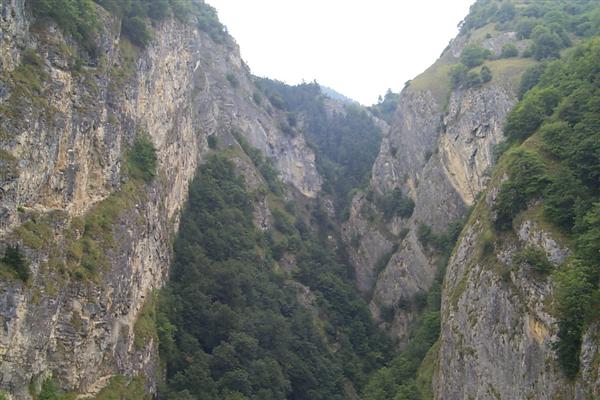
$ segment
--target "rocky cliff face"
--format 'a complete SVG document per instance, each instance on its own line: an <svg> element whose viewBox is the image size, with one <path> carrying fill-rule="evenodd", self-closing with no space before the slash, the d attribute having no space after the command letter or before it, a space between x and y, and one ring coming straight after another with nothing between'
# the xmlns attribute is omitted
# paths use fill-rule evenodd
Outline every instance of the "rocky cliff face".
<svg viewBox="0 0 600 400"><path fill-rule="evenodd" d="M436 274L436 258L417 238L418 227L423 224L431 227L434 233L443 233L451 222L463 218L481 190L486 187L493 162L493 147L503 141L502 125L507 114L516 101L515 77L523 71L527 64L511 66L510 71L498 60L490 62L492 70L497 72L491 82L480 87L468 89L451 89L448 75L451 65L457 62L462 49L469 43L478 43L476 33L470 37L460 36L453 40L437 62L424 73L409 83L401 93L398 107L391 128L383 139L380 152L373 168L370 188L377 196L399 187L415 201L415 208L411 218L386 221L377 226L368 223L358 212L354 212L344 229L349 232L360 230L366 233L350 253L357 273L358 285L366 295L372 293L371 310L377 317L382 307L398 308L398 304L409 302L417 294L428 290ZM400 338L405 339L409 331L412 312L405 309L395 313L394 320L387 326ZM503 45L515 39L514 34L506 33L479 43L497 55ZM389 238L388 246L383 246L380 239L373 239L387 231L398 234L404 228L405 235ZM380 264L391 249L396 249L385 265ZM359 204L364 196L359 194L354 203Z"/></svg>
<svg viewBox="0 0 600 400"><path fill-rule="evenodd" d="M186 199L188 183L208 149L207 138L213 134L223 146L238 147L232 132L239 132L249 143L272 157L284 181L309 198L316 196L322 183L314 164L314 157L301 136L281 133L281 116L267 105L260 106L252 99L255 88L234 42L229 38L219 45L198 28L170 19L156 24L153 40L146 50L137 49L119 34L119 21L98 7L102 27L98 39L100 56L95 64L74 68L72 61L78 45L52 24L44 26L37 24L22 0L4 0L0 25L0 143L4 157L12 163L10 171L0 177L0 238L3 243L20 243L27 257L32 275L26 285L9 277L0 281L0 386L19 399L30 398L29 385L35 387L52 374L66 390L92 394L102 388L113 374L145 375L151 388L157 373L156 344L152 339L136 344L136 322L145 303L152 297L152 291L164 284L170 263L171 241L178 224L179 212ZM109 230L109 245L100 248L106 260L104 267L84 278L69 270L70 244L82 238L84 228L77 222L104 210L112 204L120 206L113 226ZM157 178L132 190L122 172L130 144L141 133L147 134L157 151ZM26 71L37 87L33 88L16 84ZM29 68L26 54L35 53L42 62Z"/></svg>
<svg viewBox="0 0 600 400"><path fill-rule="evenodd" d="M598 343L597 326L591 326L584 336L581 357L581 374L575 381L569 382L559 367L554 349L557 341L557 321L552 314L554 291L554 284L549 276L536 274L528 264L517 261L516 256L524 247L532 247L543 252L552 266L560 266L570 254L569 246L560 235L540 223L535 213L528 213L515 224L515 239L491 242L489 235L490 210L496 200L500 178L487 191L484 201L479 204L461 237L448 266L442 302L442 331L439 343L438 366L434 380L435 399L483 399L516 398L553 399L559 398L582 399L596 398L600 393L598 369Z"/></svg>
<svg viewBox="0 0 600 400"><path fill-rule="evenodd" d="M415 295L429 290L437 270L435 253L419 240L418 227L425 223L435 234L443 233L451 222L465 217L474 208L447 266L444 283L441 313L441 335L434 351L433 393L435 399L591 399L599 396L598 341L597 326L593 325L582 335L581 372L575 380L569 381L559 367L556 357L557 321L553 315L554 284L551 277L538 275L525 263L517 261L517 254L527 248L540 250L554 267L560 266L572 252L571 244L541 219L538 205L532 204L515 225L513 240L495 238L490 232L491 213L502 180L506 178L501 169L494 174L494 147L504 141L503 126L509 111L516 103L517 84L524 70L534 64L530 59L486 61L494 77L489 83L475 88L450 88L447 80L451 65L457 62L462 49L469 43L477 43L497 55L504 44L513 43L521 50L528 45L510 32L490 34L488 26L454 38L437 62L403 89L392 126L383 140L378 158L373 168L369 194L360 193L354 199L350 218L343 228L356 274L359 289L371 299L371 311L391 333L406 341L418 312L410 304ZM365 210L378 208L373 198L399 187L416 202L411 218L384 220L380 211L374 219Z"/></svg>

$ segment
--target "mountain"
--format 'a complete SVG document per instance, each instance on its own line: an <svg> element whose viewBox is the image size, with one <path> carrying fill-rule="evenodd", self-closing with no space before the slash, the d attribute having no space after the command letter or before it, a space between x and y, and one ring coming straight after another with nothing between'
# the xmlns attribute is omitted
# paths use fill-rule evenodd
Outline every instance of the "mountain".
<svg viewBox="0 0 600 400"><path fill-rule="evenodd" d="M596 245L591 244L597 232L595 208L595 156L590 156L598 141L588 102L594 102L594 51L598 25L592 16L598 12L595 2L510 2L477 1L461 25L461 32L429 69L411 81L401 93L390 131L384 136L368 187L353 198L350 218L342 230L356 272L358 288L370 299L370 308L380 325L404 342L409 357L427 324L439 321L440 337L427 354L417 374L416 384L433 381L433 388L420 391L435 399L495 398L594 398L598 393L596 330L597 314L588 300L597 293L598 281L593 272L598 264ZM387 394L376 398L390 398L406 384L404 363L374 377L374 385L387 387ZM414 199L414 212L403 214L400 200L393 212L381 207L391 191ZM431 297L442 308L430 307Z"/></svg>
<svg viewBox="0 0 600 400"><path fill-rule="evenodd" d="M326 86L321 85L320 87L323 94L331 99L341 101L339 102L350 104L357 103L356 101L340 93L333 89Z"/></svg>
<svg viewBox="0 0 600 400"><path fill-rule="evenodd" d="M399 94L390 92L376 105L366 108L314 83L292 86L252 75L213 9L202 1L3 0L0 21L0 235L0 399L124 398L129 399L432 399L595 398L600 396L598 365L599 166L597 109L600 9L595 1L479 0L473 4L457 35L432 66L409 82Z"/></svg>
<svg viewBox="0 0 600 400"><path fill-rule="evenodd" d="M50 377L64 390L95 394L115 375L142 376L153 393L160 370L156 341L151 334L140 346L135 324L154 291L165 284L172 259L172 245L188 195L188 185L210 150L209 141L215 137L223 147L240 149L234 132L243 132L246 141L274 160L282 180L307 199L316 197L323 181L315 167L314 154L301 135L282 133L286 113L253 100L256 88L233 40L226 34L209 7L199 1L180 17L154 16L152 29L148 18L120 17L119 3L75 2L81 9L60 8L69 2L3 1L1 66L2 72L2 166L1 235L5 250L15 249L26 261L29 278L24 283L17 273L21 265L4 257L0 310L5 326L0 339L3 360L0 367L2 386L16 398L29 398ZM252 176L255 167L247 157L238 157L239 168ZM139 40L143 33L128 30L134 27L151 31L152 40L147 43ZM191 12L196 14L195 22L183 21Z"/></svg>
<svg viewBox="0 0 600 400"><path fill-rule="evenodd" d="M1 70L1 206L2 270L0 314L4 322L0 386L10 398L70 398L79 394L102 399L126 392L126 398L146 398L159 392L161 398L181 398L196 391L223 399L237 389L249 395L306 398L333 398L358 391L371 371L383 366L393 351L390 340L374 324L367 307L353 287L353 274L336 239L334 203L368 174L379 148L382 128L364 108L348 106L307 89L306 105L282 103L257 81L240 58L237 46L217 19L214 10L200 0L184 6L178 2L42 1L3 1ZM243 344L254 350L235 362L234 371L228 371L222 352ZM223 283L240 301L216 296L209 288ZM262 367L265 379L239 382L238 377ZM346 184L328 189L329 195L319 198L325 181L330 187L343 170ZM262 323L281 333L268 343ZM300 96L304 88L279 88ZM207 373L206 387L193 383ZM346 149L347 155L331 153L336 146ZM335 129L319 131L320 122ZM190 314L203 317L198 325ZM235 286L244 276L247 284ZM211 324L207 335L203 324Z"/></svg>

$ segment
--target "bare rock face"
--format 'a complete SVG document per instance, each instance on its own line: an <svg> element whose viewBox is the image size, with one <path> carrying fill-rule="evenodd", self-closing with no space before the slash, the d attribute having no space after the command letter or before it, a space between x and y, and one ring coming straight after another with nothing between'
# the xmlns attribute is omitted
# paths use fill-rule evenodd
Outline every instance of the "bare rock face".
<svg viewBox="0 0 600 400"><path fill-rule="evenodd" d="M156 342L152 337L137 343L135 325L144 304L151 299L153 290L161 287L166 280L171 259L171 243L178 226L179 213L187 197L188 183L208 151L207 136L215 135L222 146L238 146L230 134L235 131L272 158L284 181L295 187L303 196L314 197L320 191L321 179L315 168L314 156L301 135L289 136L280 131L281 116L274 110L256 105L252 98L255 87L232 39L217 44L203 31L170 19L156 25L153 40L146 50L137 49L119 34L119 22L99 7L102 29L98 38L100 60L78 70L71 68L72 54L66 48L77 46L53 24L41 31L30 31L31 19L22 0L2 1L0 28L0 149L17 162L14 174L0 177L0 240L5 243L24 243L19 229L29 220L44 221L46 236L40 246L23 245L32 274L27 285L13 279L0 278L0 387L10 392L15 399L30 399L29 385L37 386L51 374L65 390L94 395L115 374L144 375L151 390L158 372ZM69 249L63 248L68 236L81 237L75 221L113 198L123 199L126 184L121 173L130 143L141 133L147 134L156 149L158 161L156 178L135 194L133 202L124 201L111 235L111 245L103 250L108 263L91 278L79 279L58 267ZM22 64L25 51L33 51L41 58L44 77L40 95L18 105L18 118L7 114L15 91L10 78ZM265 205L255 212L260 224L269 224ZM252 170L248 159L238 167ZM226 78L228 74L235 76L236 85Z"/></svg>
<svg viewBox="0 0 600 400"><path fill-rule="evenodd" d="M439 149L442 167L446 176L465 204L469 206L473 205L476 197L486 186L489 180L490 170L493 163L493 147L504 140L502 131L504 120L515 102L513 95L499 87L491 86L466 94L454 92L449 101L448 112L444 118L445 133L440 137Z"/></svg>
<svg viewBox="0 0 600 400"><path fill-rule="evenodd" d="M442 330L439 342L438 365L434 378L435 399L479 399L516 398L554 399L558 398L583 399L596 398L600 392L598 369L598 345L597 326L590 327L583 339L581 358L581 373L575 382L569 382L560 370L554 349L557 338L557 321L552 315L554 286L550 275L538 276L529 267L514 262L514 255L520 249L531 246L545 252L550 262L560 269L570 250L549 232L543 230L535 220L525 220L515 229L518 239L517 243L498 244L486 254L482 242L485 230L483 221L477 214L469 223L449 263L442 298Z"/></svg>
<svg viewBox="0 0 600 400"><path fill-rule="evenodd" d="M360 292L366 294L371 292L376 282L378 272L376 267L381 257L393 250L393 243L379 230L371 226L363 214L363 207L369 203L365 198L364 194L360 194L353 198L350 210L350 223L342 225L342 235L345 242L350 244L349 254L352 262L355 268L357 287Z"/></svg>
<svg viewBox="0 0 600 400"><path fill-rule="evenodd" d="M382 192L416 181L419 173L427 161L426 159L434 150L441 123L441 106L429 91L415 91L406 88L401 94L397 110L389 132L383 139L378 157L375 162L371 178L374 188Z"/></svg>
<svg viewBox="0 0 600 400"><path fill-rule="evenodd" d="M416 232L421 223L427 225L437 234L444 233L450 223L464 217L469 207L473 205L479 193L487 186L493 161L493 148L504 140L502 126L508 112L516 102L515 90L506 73L495 76L490 83L476 88L449 88L449 73L439 74L439 70L449 71L449 66L457 62L463 47L469 43L466 37L460 36L453 40L437 62L421 76L412 81L401 93L399 103L391 127L383 139L378 157L373 167L370 188L375 194L381 195L399 187L415 201L415 208L412 216L400 224L410 232L391 241L396 250L385 267L374 276L363 272L376 270L375 263L383 257L390 247L374 246L372 239L381 226L366 226L354 213L345 225L347 231L370 231L356 247L369 257L360 257L355 254L351 258L357 273L358 287L363 289L374 285L371 298L371 309L376 317L381 306L393 307L429 289L436 275L436 259L418 240ZM387 326L404 327L391 330L401 339L407 338L410 318L406 310L398 310L394 321ZM494 51L500 49L505 43L516 40L514 34L504 34L494 40L486 40L480 44ZM392 231L399 221L384 221L385 229Z"/></svg>
<svg viewBox="0 0 600 400"><path fill-rule="evenodd" d="M556 363L548 358L555 340L554 321L544 303L551 291L551 284L547 281L533 281L524 268L513 270L501 261L480 260L480 248L477 244L477 238L483 234L475 224L464 234L449 265L445 284L442 311L443 327L440 339L439 372L435 381L436 399L462 399L471 397L481 399L510 398L552 398L550 394L560 392L561 386ZM511 253L515 249L503 249Z"/></svg>

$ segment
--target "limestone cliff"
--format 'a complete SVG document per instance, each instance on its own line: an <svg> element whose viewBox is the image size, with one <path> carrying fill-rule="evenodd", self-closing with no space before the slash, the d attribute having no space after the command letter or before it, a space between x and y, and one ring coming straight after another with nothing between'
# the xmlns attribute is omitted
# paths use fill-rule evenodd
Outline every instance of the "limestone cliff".
<svg viewBox="0 0 600 400"><path fill-rule="evenodd" d="M435 399L505 399L520 398L553 399L557 398L582 399L596 398L600 393L598 369L598 343L597 326L593 323L583 335L581 355L581 373L574 381L568 380L559 366L555 350L558 329L557 320L553 312L555 283L550 276L537 273L528 264L518 260L518 254L525 248L533 248L542 252L554 268L560 268L571 253L570 244L559 232L544 224L535 205L515 220L513 235L499 239L491 235L490 221L504 173L501 169L473 213L455 249L447 270L442 303L442 326L434 385Z"/></svg>
<svg viewBox="0 0 600 400"><path fill-rule="evenodd" d="M120 21L97 5L102 24L97 39L100 55L96 62L72 66L79 45L52 23L38 24L23 0L4 0L0 24L0 143L3 157L12 167L0 177L0 235L3 245L20 243L30 264L31 276L27 284L4 276L0 281L0 386L18 399L30 398L30 391L52 374L65 390L91 394L97 392L113 374L144 375L152 389L157 372L155 340L136 344L134 327L144 304L165 281L170 263L171 241L178 225L179 211L186 200L188 183L208 150L207 138L214 135L222 146L238 147L232 132L236 132L273 159L284 181L309 198L320 192L321 179L315 168L314 156L301 135L283 133L280 129L284 114L252 99L256 89L231 37L219 43L193 24L185 24L171 18L154 23L154 38L146 49L138 49L120 34ZM85 239L83 221L103 213L112 203L124 208L112 217L115 223L108 228L107 246L100 246L98 257L105 261L97 271L82 276L81 269L70 270L71 245ZM150 182L131 187L131 180L122 174L130 145L141 133L148 136L157 152L157 177ZM28 89L20 78L24 72L32 74L37 87ZM241 168L252 169L252 163L242 161ZM35 61L30 67L27 55Z"/></svg>
<svg viewBox="0 0 600 400"><path fill-rule="evenodd" d="M360 244L350 251L357 274L358 286L365 294L371 294L371 310L378 317L382 308L398 308L399 304L409 302L417 294L428 290L436 274L436 258L418 239L417 231L420 225L427 225L437 234L443 233L451 222L463 218L489 180L490 171L493 164L493 147L503 141L502 125L507 114L516 101L516 84L520 75L533 61L525 60L509 63L504 60L493 60L486 63L493 72L493 80L481 86L472 88L451 88L449 74L452 65L458 62L462 50L470 43L478 44L498 55L503 44L514 42L523 47L516 39L514 33L498 33L488 39L480 30L468 35L460 35L452 41L435 64L422 74L408 83L400 95L399 103L390 129L384 137L379 154L372 171L370 189L376 197L399 187L415 201L415 210L410 218L395 218L378 225L369 224L358 210L363 206L363 194L354 199L354 212L344 228L346 232L364 230ZM404 307L387 325L400 339L406 339L413 313ZM387 247L379 238L373 246L373 239L391 231ZM393 256L386 255L391 249L395 249ZM398 235L404 228L404 235Z"/></svg>

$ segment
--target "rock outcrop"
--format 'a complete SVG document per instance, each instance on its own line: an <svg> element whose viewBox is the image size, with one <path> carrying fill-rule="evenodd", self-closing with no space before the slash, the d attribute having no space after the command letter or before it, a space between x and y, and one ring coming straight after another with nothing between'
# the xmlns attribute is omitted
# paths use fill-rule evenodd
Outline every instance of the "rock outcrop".
<svg viewBox="0 0 600 400"><path fill-rule="evenodd" d="M525 62L511 67L510 74L505 71L501 60L489 62L493 70L499 72L488 84L473 88L450 88L449 67L457 62L463 47L475 40L460 35L453 40L437 62L420 76L409 82L401 93L397 110L389 131L383 139L379 155L373 167L370 188L376 197L399 187L415 201L415 208L411 217L405 220L382 221L385 226L372 226L365 230L365 222L354 212L344 229L349 232L358 230L369 232L360 243L356 243L350 255L357 272L358 287L367 295L371 295L371 310L377 318L381 307L395 308L399 303L409 302L418 292L427 292L436 274L436 257L416 238L419 225L426 224L436 234L443 234L451 222L464 218L469 208L475 203L477 196L487 185L493 163L493 148L504 140L502 128L505 117L516 101L515 79L529 64ZM410 326L410 310L398 310L394 321L388 325L399 338L406 339ZM392 240L389 246L372 246L374 233L388 230L399 232L399 226L409 229L408 233ZM493 52L499 52L498 47L515 39L514 34L503 34L501 40L485 40L481 44ZM396 250L384 268L376 265L394 244Z"/></svg>
<svg viewBox="0 0 600 400"><path fill-rule="evenodd" d="M0 239L5 243L20 243L30 263L31 276L27 285L6 277L0 280L0 386L18 399L30 398L29 390L52 374L65 390L86 394L98 392L113 374L146 376L151 390L158 372L156 344L151 338L140 345L136 344L136 322L144 305L166 281L171 254L171 242L178 225L179 213L186 199L188 183L209 150L206 139L213 134L222 146L238 147L233 131L272 158L283 180L308 197L316 197L322 181L314 165L314 156L301 135L284 134L280 128L284 116L267 104L260 105L253 101L254 84L233 40L228 37L219 44L199 28L170 18L155 24L153 40L145 50L138 49L120 34L120 21L98 6L101 23L98 60L74 68L72 61L79 48L53 24L38 26L23 0L2 1L2 18L0 22L0 143L3 153L18 161L13 173L0 176ZM117 222L110 230L111 245L101 250L108 261L105 266L88 277L80 278L65 266L68 238L81 238L76 222L113 199L119 199ZM130 144L141 134L149 136L158 157L156 178L131 194L122 173ZM24 64L27 52L37 54L40 87L27 94L19 93L14 78ZM35 246L23 238L23 225L40 227L44 233Z"/></svg>
<svg viewBox="0 0 600 400"><path fill-rule="evenodd" d="M528 264L515 261L515 255L528 246L543 252L554 267L559 268L571 253L563 239L541 226L534 217L527 217L515 225L515 241L498 241L489 237L489 211L495 202L498 191L498 181L488 190L484 201L479 204L463 233L448 265L442 300L442 329L439 341L438 365L434 378L435 399L477 399L520 398L553 399L557 398L582 399L596 398L600 392L598 369L598 345L597 326L592 325L584 335L581 356L581 373L575 381L568 381L559 367L555 350L558 328L553 312L554 286L551 276L537 273Z"/></svg>

